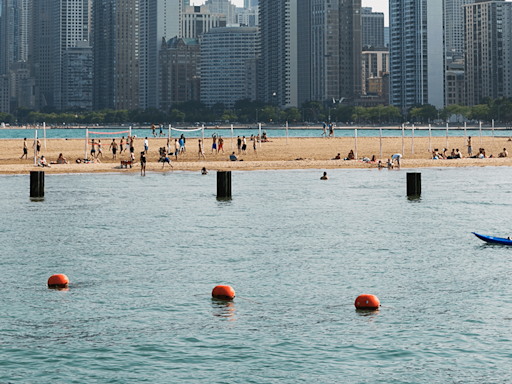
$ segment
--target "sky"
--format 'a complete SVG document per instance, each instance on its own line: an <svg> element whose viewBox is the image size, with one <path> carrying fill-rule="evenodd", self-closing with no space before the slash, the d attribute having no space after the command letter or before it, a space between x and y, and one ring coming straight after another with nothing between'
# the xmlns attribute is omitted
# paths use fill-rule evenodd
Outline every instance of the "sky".
<svg viewBox="0 0 512 384"><path fill-rule="evenodd" d="M389 10L388 0L362 0L362 6L367 7L372 7L374 12L385 12L385 26L388 26L388 8ZM243 0L231 0L233 4L239 7L243 7ZM204 0L193 0L190 2L196 5L200 5L204 4Z"/></svg>

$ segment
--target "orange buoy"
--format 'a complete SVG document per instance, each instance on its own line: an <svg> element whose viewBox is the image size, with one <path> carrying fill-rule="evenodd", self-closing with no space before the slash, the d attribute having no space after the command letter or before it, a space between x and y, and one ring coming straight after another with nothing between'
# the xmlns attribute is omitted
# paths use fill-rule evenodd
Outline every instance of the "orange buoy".
<svg viewBox="0 0 512 384"><path fill-rule="evenodd" d="M217 285L212 291L212 297L218 299L226 300L230 300L234 299L235 295L235 291L231 286L225 285Z"/></svg>
<svg viewBox="0 0 512 384"><path fill-rule="evenodd" d="M66 275L62 274L53 274L48 280L48 287L51 288L64 288L68 287L69 281L68 277Z"/></svg>
<svg viewBox="0 0 512 384"><path fill-rule="evenodd" d="M380 306L380 302L378 298L374 295L364 294L359 296L358 296L355 301L355 307L358 309L375 310L379 308Z"/></svg>

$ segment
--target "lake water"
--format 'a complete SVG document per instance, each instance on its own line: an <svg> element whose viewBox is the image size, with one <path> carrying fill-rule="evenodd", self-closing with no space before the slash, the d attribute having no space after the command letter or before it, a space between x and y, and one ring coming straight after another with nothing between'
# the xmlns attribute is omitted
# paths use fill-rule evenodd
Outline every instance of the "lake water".
<svg viewBox="0 0 512 384"><path fill-rule="evenodd" d="M84 139L87 131L84 129L74 128L76 129L46 129L46 138L75 138ZM0 129L0 139L11 139L34 138L35 134L35 129ZM321 137L323 130L319 127L307 129L288 129L288 137ZM231 130L222 128L218 129L210 128L205 128L204 134L205 138L209 138L214 134L220 135L224 137L231 137ZM261 131L266 131L268 137L287 137L285 128L263 127ZM379 129L359 128L357 130L358 137L379 137L380 133ZM382 132L382 137L401 137L402 131L396 127L383 127ZM234 137L241 136L258 135L258 128L254 128L238 129L234 129ZM197 138L201 137L201 131L185 132L180 132L173 130L171 136L175 138L178 137L183 133L186 138ZM354 137L355 130L346 128L336 129L334 133L336 137ZM129 127L113 127L109 129L99 128L91 128L90 131L97 132L118 132L127 131ZM132 133L138 137L152 137L152 131L149 129L132 129ZM451 137L464 137L464 128L450 127L448 134ZM436 127L431 130L432 137L442 137L446 136L446 129L441 127ZM421 127L414 130L415 137L429 137L428 127ZM494 135L498 137L507 137L512 136L512 130L495 129ZM90 138L102 138L127 136L127 133L115 135L98 135L90 133ZM475 137L480 135L479 129L467 129L466 134ZM481 132L482 136L492 136L493 132L488 127L484 127ZM412 130L409 126L404 133L406 137L412 137ZM43 128L38 129L38 137L43 138ZM169 129L164 129L163 133L167 135ZM157 129L157 137L160 130Z"/></svg>
<svg viewBox="0 0 512 384"><path fill-rule="evenodd" d="M233 172L233 200L216 201L216 176L187 172L135 174L47 175L44 202L29 201L29 176L0 176L0 279L0 383L158 383L181 382L233 383L507 383L512 373L512 248L484 245L471 231L504 237L512 235L510 222L512 206L512 168L422 169L422 199L411 201L405 197L405 171L329 170L330 181L320 182L320 170ZM383 306L378 312L357 312L352 303L361 293L377 294ZM238 294L233 302L212 301L210 294L216 284L231 284ZM66 273L72 284L68 291L46 289L47 278L54 273Z"/></svg>

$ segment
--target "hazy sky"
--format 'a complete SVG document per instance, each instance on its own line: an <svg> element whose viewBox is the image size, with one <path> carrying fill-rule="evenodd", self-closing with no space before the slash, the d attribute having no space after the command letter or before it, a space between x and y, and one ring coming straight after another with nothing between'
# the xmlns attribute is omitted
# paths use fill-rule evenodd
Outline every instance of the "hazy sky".
<svg viewBox="0 0 512 384"><path fill-rule="evenodd" d="M362 5L366 7L372 7L374 12L385 12L385 25L388 26L388 8L389 10L388 0L362 0ZM239 7L243 7L243 0L231 0L233 4ZM199 5L204 4L204 0L193 0L190 2L195 5Z"/></svg>

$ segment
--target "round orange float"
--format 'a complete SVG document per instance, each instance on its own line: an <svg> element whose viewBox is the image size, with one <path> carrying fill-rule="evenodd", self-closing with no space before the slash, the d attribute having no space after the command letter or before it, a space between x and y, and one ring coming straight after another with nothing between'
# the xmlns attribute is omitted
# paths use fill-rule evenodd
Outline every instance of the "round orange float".
<svg viewBox="0 0 512 384"><path fill-rule="evenodd" d="M234 299L235 295L235 291L231 286L225 285L217 285L212 291L212 297L217 299L226 300L230 300Z"/></svg>
<svg viewBox="0 0 512 384"><path fill-rule="evenodd" d="M378 309L380 306L380 302L378 298L374 295L363 294L363 295L358 296L355 301L355 306L357 309L374 310Z"/></svg>
<svg viewBox="0 0 512 384"><path fill-rule="evenodd" d="M62 274L53 274L48 280L48 287L51 288L64 288L68 287L69 281L68 277L66 275Z"/></svg>

